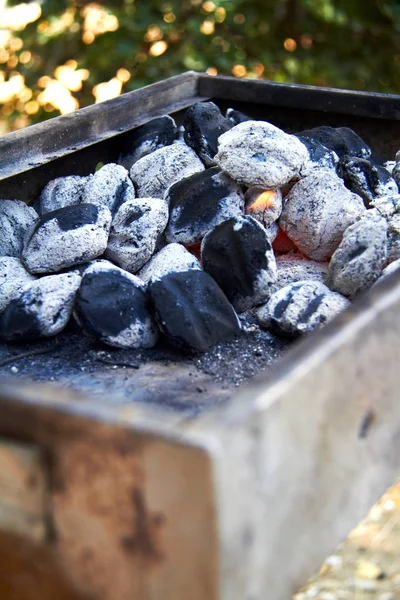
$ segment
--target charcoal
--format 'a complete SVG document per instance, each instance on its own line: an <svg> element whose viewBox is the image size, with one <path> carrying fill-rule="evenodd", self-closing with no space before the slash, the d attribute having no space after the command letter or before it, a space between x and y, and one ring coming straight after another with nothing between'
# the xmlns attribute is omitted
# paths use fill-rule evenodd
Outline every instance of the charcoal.
<svg viewBox="0 0 400 600"><path fill-rule="evenodd" d="M71 175L71 176L60 177L52 180L43 188L39 198L39 213L42 215L67 206L81 203L85 187L89 177L83 177Z"/></svg>
<svg viewBox="0 0 400 600"><path fill-rule="evenodd" d="M326 147L316 140L301 136L297 136L300 141L306 146L308 153L308 158L304 163L300 171L301 178L307 176L315 170L320 168L329 169L334 171L336 170L336 166L339 160L338 155L332 150Z"/></svg>
<svg viewBox="0 0 400 600"><path fill-rule="evenodd" d="M400 258L400 212L397 212L387 220L388 226L387 251L388 262L392 262Z"/></svg>
<svg viewBox="0 0 400 600"><path fill-rule="evenodd" d="M396 182L385 168L373 165L369 160L356 157L345 156L340 159L337 168L337 173L343 180L347 188L362 197L366 206L370 207L374 198L398 193L398 188Z"/></svg>
<svg viewBox="0 0 400 600"><path fill-rule="evenodd" d="M366 211L361 197L349 191L340 178L329 170L319 169L295 184L288 195L279 221L281 227L298 248L311 259L319 261L326 261L333 253L339 244L345 229Z"/></svg>
<svg viewBox="0 0 400 600"><path fill-rule="evenodd" d="M167 115L155 118L141 126L134 129L131 135L129 149L119 155L118 163L124 167L129 171L132 166L136 161L160 148L170 145L174 142L176 134L176 124L172 117Z"/></svg>
<svg viewBox="0 0 400 600"><path fill-rule="evenodd" d="M321 327L350 305L348 300L340 294L332 291L323 283L316 281L299 281L287 285L274 293L266 304L257 310L256 317L261 326L271 329L285 336L293 337L310 332Z"/></svg>
<svg viewBox="0 0 400 600"><path fill-rule="evenodd" d="M247 190L245 196L245 213L254 218L264 225L267 228L278 219L282 211L282 194L280 190L265 190L253 187Z"/></svg>
<svg viewBox="0 0 400 600"><path fill-rule="evenodd" d="M346 155L355 157L368 158L371 154L371 149L362 138L357 135L353 130L347 127L340 127L336 128L329 126L321 126L302 131L296 134L297 137L305 138L310 138L320 143L326 147L334 151L340 158Z"/></svg>
<svg viewBox="0 0 400 600"><path fill-rule="evenodd" d="M291 283L307 280L318 281L326 284L329 262L319 262L309 259L302 254L297 252L291 252L289 253L280 255L276 257L277 271L277 281L271 287L271 294Z"/></svg>
<svg viewBox="0 0 400 600"><path fill-rule="evenodd" d="M93 259L101 255L105 251L111 222L111 214L107 206L96 206L92 204L79 204L65 207L46 214L38 221L26 240L22 256L23 262L28 271L34 274L53 273Z"/></svg>
<svg viewBox="0 0 400 600"><path fill-rule="evenodd" d="M24 202L17 200L0 200L0 256L20 257L24 240L28 232L34 225L38 221L39 217L36 211L31 207L27 206Z"/></svg>
<svg viewBox="0 0 400 600"><path fill-rule="evenodd" d="M226 111L226 117L235 125L239 124L239 123L251 120L253 119L241 111L232 108L228 108Z"/></svg>
<svg viewBox="0 0 400 600"><path fill-rule="evenodd" d="M394 273L396 272L400 273L400 258L398 258L398 259L391 263L383 269L381 274L374 284L375 285L382 281L386 279Z"/></svg>
<svg viewBox="0 0 400 600"><path fill-rule="evenodd" d="M346 229L342 241L333 255L329 265L329 270L327 284L331 289L351 298L355 296L360 292L369 288L378 279L385 264L387 251L386 247L387 229L387 222L381 215L368 211L364 217Z"/></svg>
<svg viewBox="0 0 400 600"><path fill-rule="evenodd" d="M276 280L276 264L270 240L265 229L258 221L248 216L232 218L218 225L205 236L202 243L201 254L203 267L215 280L238 312L242 312L263 302L269 297L270 287Z"/></svg>
<svg viewBox="0 0 400 600"><path fill-rule="evenodd" d="M164 200L151 198L137 198L123 204L113 219L106 252L106 257L131 273L136 273L150 258L155 250L158 238L165 228L168 221L168 206Z"/></svg>
<svg viewBox="0 0 400 600"><path fill-rule="evenodd" d="M46 337L55 335L64 329L71 315L75 296L81 281L80 274L71 272L43 277L34 281L28 286L24 288L21 294L10 302L0 316L0 338L13 342L35 339L39 337Z"/></svg>
<svg viewBox="0 0 400 600"><path fill-rule="evenodd" d="M218 140L221 135L232 128L233 124L230 120L222 115L218 107L212 102L204 102L192 105L185 113L183 121L185 142L191 147L202 160L206 166L211 166L215 164L214 157L218 149Z"/></svg>
<svg viewBox="0 0 400 600"><path fill-rule="evenodd" d="M74 311L74 315L77 321L86 333L108 345L123 348L149 348L155 345L158 337L158 330L149 311L149 302L145 287L140 279L113 265L95 264L86 270L83 276L81 286L77 295Z"/></svg>
<svg viewBox="0 0 400 600"><path fill-rule="evenodd" d="M178 142L171 145L159 149L137 161L131 168L130 175L134 183L138 197L150 197L163 199L169 188L169 187L184 178L204 170L204 166L202 162L191 148L182 142Z"/></svg>
<svg viewBox="0 0 400 600"><path fill-rule="evenodd" d="M135 191L131 180L130 180L128 171L120 165L109 163L100 168L96 173L88 178L82 199L82 203L87 203L99 206L105 206L110 210L112 214L115 214L122 204L135 198Z"/></svg>
<svg viewBox="0 0 400 600"><path fill-rule="evenodd" d="M280 230L279 225L277 221L276 221L266 228L267 235L272 245L272 243L274 243L278 235Z"/></svg>
<svg viewBox="0 0 400 600"><path fill-rule="evenodd" d="M170 208L170 216L166 232L166 238L168 242L176 242L191 245L200 241L208 231L218 224L232 217L242 215L244 206L244 195L239 185L227 175L221 172L218 167L213 167L184 179L170 187L166 198Z"/></svg>
<svg viewBox="0 0 400 600"><path fill-rule="evenodd" d="M394 168L396 165L396 161L388 160L390 161L385 161L382 166L389 172L389 174L393 176L393 172ZM400 185L399 181L398 183L397 181L398 186Z"/></svg>
<svg viewBox="0 0 400 600"><path fill-rule="evenodd" d="M215 162L236 181L249 187L260 187L264 189L274 189L282 186L298 176L301 168L308 156L307 148L294 136L287 134L270 123L259 121L247 121L235 126L219 138L218 153L215 157Z"/></svg>
<svg viewBox="0 0 400 600"><path fill-rule="evenodd" d="M396 161L394 165L391 173L397 185L399 190L400 190L400 150L396 155Z"/></svg>
<svg viewBox="0 0 400 600"><path fill-rule="evenodd" d="M9 257L0 257L0 312L5 308L10 301L18 297L26 286L31 284L36 278L26 270L19 259L15 257Z"/></svg>
<svg viewBox="0 0 400 600"><path fill-rule="evenodd" d="M184 272L173 272L151 281L148 288L156 318L161 330L169 339L173 343L186 352L204 351L215 344L232 337L240 332L240 322L233 308L222 291L214 280L206 273L200 270L189 270Z"/></svg>
<svg viewBox="0 0 400 600"><path fill-rule="evenodd" d="M186 249L183 245L176 243L172 243L167 245L163 248L149 260L136 275L146 284L151 280L159 279L168 273L186 271L194 269L201 269L198 259Z"/></svg>
<svg viewBox="0 0 400 600"><path fill-rule="evenodd" d="M383 216L387 219L390 219L395 213L400 212L400 194L396 194L387 196L377 197L370 204Z"/></svg>

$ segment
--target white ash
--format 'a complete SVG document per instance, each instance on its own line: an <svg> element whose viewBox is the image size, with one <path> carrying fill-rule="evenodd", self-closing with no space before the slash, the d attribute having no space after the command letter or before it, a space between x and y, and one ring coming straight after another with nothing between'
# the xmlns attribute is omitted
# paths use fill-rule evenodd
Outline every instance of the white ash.
<svg viewBox="0 0 400 600"><path fill-rule="evenodd" d="M130 171L130 176L135 186L138 197L164 198L170 186L184 178L204 170L204 165L200 159L192 149L184 143L180 142L161 148L137 161L132 167Z"/></svg>
<svg viewBox="0 0 400 600"><path fill-rule="evenodd" d="M66 325L71 315L75 296L81 282L81 276L75 272L47 276L36 280L23 290L19 297L11 301L0 316L0 336L7 340L14 341L52 336L60 332Z"/></svg>
<svg viewBox="0 0 400 600"><path fill-rule="evenodd" d="M400 153L399 151L396 155L396 162L393 168L392 172L392 176L394 179L397 185L399 190L400 190Z"/></svg>
<svg viewBox="0 0 400 600"><path fill-rule="evenodd" d="M220 136L218 143L218 151L214 161L236 181L249 187L260 187L270 189L278 188L299 176L300 170L308 156L307 149L295 136L287 134L270 123L262 121L247 121L239 124Z"/></svg>
<svg viewBox="0 0 400 600"><path fill-rule="evenodd" d="M330 288L348 297L352 298L360 292L369 288L379 278L386 260L387 250L386 246L387 230L387 221L382 217L368 211L364 217L346 229L342 241L333 255L329 265L328 279L327 283Z"/></svg>
<svg viewBox="0 0 400 600"><path fill-rule="evenodd" d="M339 158L335 151L326 147L316 140L307 137L297 136L299 140L306 146L308 156L300 170L300 176L305 177L311 174L314 170L322 168L336 171L336 166L339 160Z"/></svg>
<svg viewBox="0 0 400 600"><path fill-rule="evenodd" d="M396 161L394 160L389 160L383 163L383 167L392 175L394 167L395 167L396 163Z"/></svg>
<svg viewBox="0 0 400 600"><path fill-rule="evenodd" d="M375 285L386 279L395 272L400 272L400 258L397 259L384 268L380 276L374 284Z"/></svg>
<svg viewBox="0 0 400 600"><path fill-rule="evenodd" d="M46 214L38 221L26 240L22 256L23 262L29 272L36 274L53 273L93 259L103 254L107 246L108 235L111 224L111 214L107 206L96 206L92 204L82 204L66 207Z"/></svg>
<svg viewBox="0 0 400 600"><path fill-rule="evenodd" d="M393 216L396 212L400 212L400 194L391 194L393 195L384 196L375 198L371 203L381 215L388 219Z"/></svg>
<svg viewBox="0 0 400 600"><path fill-rule="evenodd" d="M326 284L329 262L320 262L312 260L297 252L291 252L276 257L277 273L277 282L271 285L271 294L291 283L307 280L317 281Z"/></svg>
<svg viewBox="0 0 400 600"><path fill-rule="evenodd" d="M279 222L281 227L287 235L303 253L313 260L326 261L333 253L339 244L345 230L361 216L366 210L362 198L348 190L341 179L329 170L319 169L312 174L296 183L288 194Z"/></svg>
<svg viewBox="0 0 400 600"><path fill-rule="evenodd" d="M158 238L165 228L168 221L168 205L164 200L152 198L138 198L123 204L115 215L112 223L106 252L106 256L121 267L132 273L136 273L151 257L155 250Z"/></svg>
<svg viewBox="0 0 400 600"><path fill-rule="evenodd" d="M135 193L133 185L128 172L123 166L113 163L109 163L100 168L95 174L90 176L87 181L82 199L82 203L87 203L105 206L114 214L122 204L135 198Z"/></svg>
<svg viewBox="0 0 400 600"><path fill-rule="evenodd" d="M275 222L279 217L282 211L283 206L281 190L268 190L252 187L247 190L245 194L245 213L259 221L267 228Z"/></svg>
<svg viewBox="0 0 400 600"><path fill-rule="evenodd" d="M8 305L10 301L18 297L26 286L31 284L31 282L37 279L26 270L19 259L15 257L0 257L0 312Z"/></svg>
<svg viewBox="0 0 400 600"><path fill-rule="evenodd" d="M194 269L201 269L200 263L196 257L187 250L183 245L176 243L171 243L163 248L149 260L136 275L146 284L151 280L159 279L171 272L182 272Z"/></svg>
<svg viewBox="0 0 400 600"><path fill-rule="evenodd" d="M86 183L87 183L89 177L84 177L72 175L70 176L60 177L50 181L43 189L39 198L39 211L41 215L68 206L81 203Z"/></svg>
<svg viewBox="0 0 400 600"><path fill-rule="evenodd" d="M387 255L388 261L390 263L400 258L400 212L396 212L395 214L388 219Z"/></svg>
<svg viewBox="0 0 400 600"><path fill-rule="evenodd" d="M293 336L308 333L321 327L350 305L349 300L340 294L332 291L323 283L315 281L301 281L287 285L280 289L272 295L268 302L256 311L256 316L261 326L277 331L284 335Z"/></svg>
<svg viewBox="0 0 400 600"><path fill-rule="evenodd" d="M7 200L0 200L0 256L20 257L24 240L28 232L40 218L34 208L27 206L23 201L6 199Z"/></svg>

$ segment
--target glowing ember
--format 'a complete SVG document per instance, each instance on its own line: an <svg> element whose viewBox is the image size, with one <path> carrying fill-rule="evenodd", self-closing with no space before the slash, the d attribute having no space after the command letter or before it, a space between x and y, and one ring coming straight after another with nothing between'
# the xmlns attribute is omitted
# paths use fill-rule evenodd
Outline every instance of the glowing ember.
<svg viewBox="0 0 400 600"><path fill-rule="evenodd" d="M272 207L276 201L277 197L277 193L271 189L267 191L263 191L253 203L246 207L246 214L250 214L253 212L263 211L272 208Z"/></svg>
<svg viewBox="0 0 400 600"><path fill-rule="evenodd" d="M265 227L268 227L278 219L282 210L282 195L280 190L264 190L257 188L249 188L245 196L245 213L260 221Z"/></svg>

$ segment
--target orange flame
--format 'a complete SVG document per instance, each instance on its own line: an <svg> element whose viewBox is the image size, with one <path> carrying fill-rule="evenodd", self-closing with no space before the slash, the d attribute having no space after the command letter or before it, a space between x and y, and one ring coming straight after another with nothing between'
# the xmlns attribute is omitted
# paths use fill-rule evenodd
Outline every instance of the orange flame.
<svg viewBox="0 0 400 600"><path fill-rule="evenodd" d="M255 201L246 208L246 213L267 210L272 207L276 199L276 192L272 190L268 190L263 192L257 197Z"/></svg>

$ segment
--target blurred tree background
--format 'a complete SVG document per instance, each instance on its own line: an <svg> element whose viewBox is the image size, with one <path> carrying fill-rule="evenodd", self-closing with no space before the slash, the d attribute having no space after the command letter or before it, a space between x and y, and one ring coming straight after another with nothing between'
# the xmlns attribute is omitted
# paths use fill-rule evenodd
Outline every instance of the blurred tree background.
<svg viewBox="0 0 400 600"><path fill-rule="evenodd" d="M168 0L108 0L104 2L88 2L84 0L46 0L24 3L0 0L0 133L117 96L122 93L190 69L207 72L211 75L226 74L234 76L385 92L400 93L400 0Z"/></svg>

